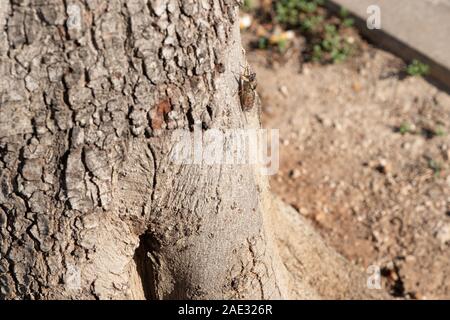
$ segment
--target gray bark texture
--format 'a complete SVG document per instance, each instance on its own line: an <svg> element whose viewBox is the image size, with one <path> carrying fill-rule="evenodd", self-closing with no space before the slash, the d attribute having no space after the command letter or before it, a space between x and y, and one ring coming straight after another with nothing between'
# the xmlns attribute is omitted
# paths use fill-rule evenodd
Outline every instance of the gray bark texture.
<svg viewBox="0 0 450 320"><path fill-rule="evenodd" d="M339 279L340 294L328 289L314 288L320 276L289 261L308 258L311 253L291 249L281 258L278 247L292 248L274 235L276 212L269 193L267 181L251 166L172 165L169 156L173 143L170 134L176 129L195 130L259 127L257 108L244 115L239 102L237 75L241 74L245 59L241 48L238 24L238 3L234 0L4 0L0 4L0 299L180 299L253 298L258 299L364 297L362 285L352 286L353 279ZM321 254L334 261L334 252ZM347 275L347 264L338 269Z"/></svg>

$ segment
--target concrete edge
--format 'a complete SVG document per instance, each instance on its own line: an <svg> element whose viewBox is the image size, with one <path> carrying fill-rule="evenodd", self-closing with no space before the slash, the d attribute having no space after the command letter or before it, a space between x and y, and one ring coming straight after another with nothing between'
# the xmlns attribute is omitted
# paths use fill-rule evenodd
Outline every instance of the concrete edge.
<svg viewBox="0 0 450 320"><path fill-rule="evenodd" d="M375 45L400 57L408 62L417 59L426 64L430 67L429 75L425 76L426 79L434 85L443 90L450 92L450 66L444 65L438 62L427 54L426 52L420 51L410 45L405 41L395 35L391 32L382 29L376 30L371 30L367 28L366 19L366 15L361 15L351 8L345 7L348 11L350 16L355 20L355 26L361 33L365 37L372 41ZM343 6L333 0L328 0L326 7L337 14Z"/></svg>

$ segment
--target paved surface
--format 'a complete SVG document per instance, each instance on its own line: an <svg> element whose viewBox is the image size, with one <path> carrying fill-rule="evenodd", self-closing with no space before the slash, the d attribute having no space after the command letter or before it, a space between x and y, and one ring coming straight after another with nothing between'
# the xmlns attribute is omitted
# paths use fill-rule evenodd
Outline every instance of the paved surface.
<svg viewBox="0 0 450 320"><path fill-rule="evenodd" d="M332 2L347 8L351 12L361 19L359 25L365 34L383 47L391 50L408 60L414 58L418 58L431 65L431 76L450 87L450 0L332 0ZM381 9L381 31L370 30L364 25L368 16L367 9L369 5L378 5Z"/></svg>

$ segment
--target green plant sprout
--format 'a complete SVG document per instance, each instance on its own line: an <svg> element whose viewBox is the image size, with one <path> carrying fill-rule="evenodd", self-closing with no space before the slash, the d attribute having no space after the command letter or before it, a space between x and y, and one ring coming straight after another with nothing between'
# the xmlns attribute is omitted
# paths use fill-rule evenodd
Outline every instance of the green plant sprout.
<svg viewBox="0 0 450 320"><path fill-rule="evenodd" d="M346 38L341 35L342 28L351 27L354 22L346 9L341 8L338 22L330 23L326 12L322 7L326 1L322 0L277 0L274 5L276 21L288 28L298 28L305 34L309 48L311 60L321 63L328 63L326 62L337 63L346 60L352 53L353 46ZM283 52L283 46L278 46L279 51Z"/></svg>
<svg viewBox="0 0 450 320"><path fill-rule="evenodd" d="M429 72L429 66L416 59L415 59L407 66L406 71L410 76L424 76L428 74Z"/></svg>
<svg viewBox="0 0 450 320"><path fill-rule="evenodd" d="M412 131L411 126L409 123L402 123L399 128L399 132L403 135L404 135L411 132Z"/></svg>

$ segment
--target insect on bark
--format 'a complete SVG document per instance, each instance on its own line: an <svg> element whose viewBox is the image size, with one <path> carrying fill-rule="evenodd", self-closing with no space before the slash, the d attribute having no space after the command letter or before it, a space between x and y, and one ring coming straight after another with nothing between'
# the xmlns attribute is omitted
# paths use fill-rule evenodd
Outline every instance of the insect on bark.
<svg viewBox="0 0 450 320"><path fill-rule="evenodd" d="M256 100L256 88L257 84L256 79L256 73L250 70L249 66L246 66L243 74L241 74L239 82L239 93L241 106L244 111L250 111L255 104Z"/></svg>

